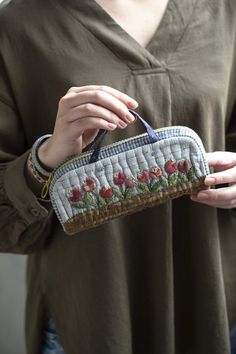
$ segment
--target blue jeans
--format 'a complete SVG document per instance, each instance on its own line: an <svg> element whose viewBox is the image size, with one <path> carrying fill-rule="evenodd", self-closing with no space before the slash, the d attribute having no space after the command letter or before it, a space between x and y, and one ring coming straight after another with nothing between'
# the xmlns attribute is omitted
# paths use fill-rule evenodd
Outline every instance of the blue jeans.
<svg viewBox="0 0 236 354"><path fill-rule="evenodd" d="M56 329L54 321L50 319L48 322L47 327L44 329L43 338L42 354L65 354L64 350L59 341L59 339L56 332Z"/></svg>
<svg viewBox="0 0 236 354"><path fill-rule="evenodd" d="M56 330L55 324L53 320L49 320L47 326L44 331L43 339L43 343L42 354L65 354L64 350L59 341L59 339L57 335ZM230 335L231 350L231 354L236 354L236 324L232 329Z"/></svg>
<svg viewBox="0 0 236 354"><path fill-rule="evenodd" d="M232 329L230 335L231 350L231 354L236 354L236 324Z"/></svg>

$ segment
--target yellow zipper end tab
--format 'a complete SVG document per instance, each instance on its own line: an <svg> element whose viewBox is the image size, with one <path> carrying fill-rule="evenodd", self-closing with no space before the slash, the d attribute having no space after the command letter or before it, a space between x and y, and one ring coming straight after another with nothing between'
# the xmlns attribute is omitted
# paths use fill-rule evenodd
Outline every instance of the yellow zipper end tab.
<svg viewBox="0 0 236 354"><path fill-rule="evenodd" d="M44 199L47 197L49 190L50 185L52 180L53 174L50 174L48 178L44 184L43 187L41 191L41 198Z"/></svg>

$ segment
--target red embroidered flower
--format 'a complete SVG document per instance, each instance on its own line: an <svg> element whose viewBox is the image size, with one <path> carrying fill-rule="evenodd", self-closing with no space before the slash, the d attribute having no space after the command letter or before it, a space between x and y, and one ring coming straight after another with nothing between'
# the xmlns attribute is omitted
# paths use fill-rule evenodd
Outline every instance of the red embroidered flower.
<svg viewBox="0 0 236 354"><path fill-rule="evenodd" d="M149 175L148 171L144 170L142 172L138 173L137 177L140 182L147 182L149 179Z"/></svg>
<svg viewBox="0 0 236 354"><path fill-rule="evenodd" d="M149 176L151 179L155 179L159 178L162 174L162 170L158 167L152 167L149 172Z"/></svg>
<svg viewBox="0 0 236 354"><path fill-rule="evenodd" d="M125 174L123 172L119 172L118 174L114 176L114 181L115 185L119 185L118 186L123 184L125 182L126 178Z"/></svg>
<svg viewBox="0 0 236 354"><path fill-rule="evenodd" d="M82 193L80 189L78 188L72 190L72 194L69 198L70 201L74 203L79 201L81 199L82 195Z"/></svg>
<svg viewBox="0 0 236 354"><path fill-rule="evenodd" d="M133 178L132 177L128 177L125 181L125 186L128 188L133 188L135 186L135 182Z"/></svg>
<svg viewBox="0 0 236 354"><path fill-rule="evenodd" d="M184 161L180 161L178 164L178 170L183 173L187 174L189 170L190 166L189 162L186 160L182 160Z"/></svg>
<svg viewBox="0 0 236 354"><path fill-rule="evenodd" d="M102 187L100 191L100 196L105 199L111 198L113 194L113 189L111 188Z"/></svg>
<svg viewBox="0 0 236 354"><path fill-rule="evenodd" d="M88 177L86 180L84 186L83 184L83 188L86 192L90 192L94 191L95 187L96 189L96 184L95 180L91 177Z"/></svg>
<svg viewBox="0 0 236 354"><path fill-rule="evenodd" d="M165 170L168 174L173 173L175 173L177 170L177 165L176 161L170 160L168 160L165 165Z"/></svg>

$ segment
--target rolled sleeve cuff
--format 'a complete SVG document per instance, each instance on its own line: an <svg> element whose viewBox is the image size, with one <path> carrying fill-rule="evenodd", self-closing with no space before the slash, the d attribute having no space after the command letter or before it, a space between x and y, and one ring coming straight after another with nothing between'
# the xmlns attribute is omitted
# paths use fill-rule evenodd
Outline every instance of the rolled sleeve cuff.
<svg viewBox="0 0 236 354"><path fill-rule="evenodd" d="M24 221L27 226L42 219L47 217L51 207L47 204L51 204L50 201L43 201L38 199L31 190L27 184L25 176L25 167L29 152L28 151L22 155L14 160L15 161L10 162L5 172L4 181L4 185L7 196L10 201L21 217Z"/></svg>

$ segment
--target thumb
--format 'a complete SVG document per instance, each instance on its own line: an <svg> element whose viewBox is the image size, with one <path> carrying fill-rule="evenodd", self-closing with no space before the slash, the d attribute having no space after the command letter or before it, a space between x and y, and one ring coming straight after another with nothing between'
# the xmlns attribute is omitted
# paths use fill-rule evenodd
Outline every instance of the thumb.
<svg viewBox="0 0 236 354"><path fill-rule="evenodd" d="M207 153L207 159L209 166L209 167L213 167L215 171L220 171L218 172L234 167L236 164L236 153L231 152L219 151L215 151L217 152Z"/></svg>

